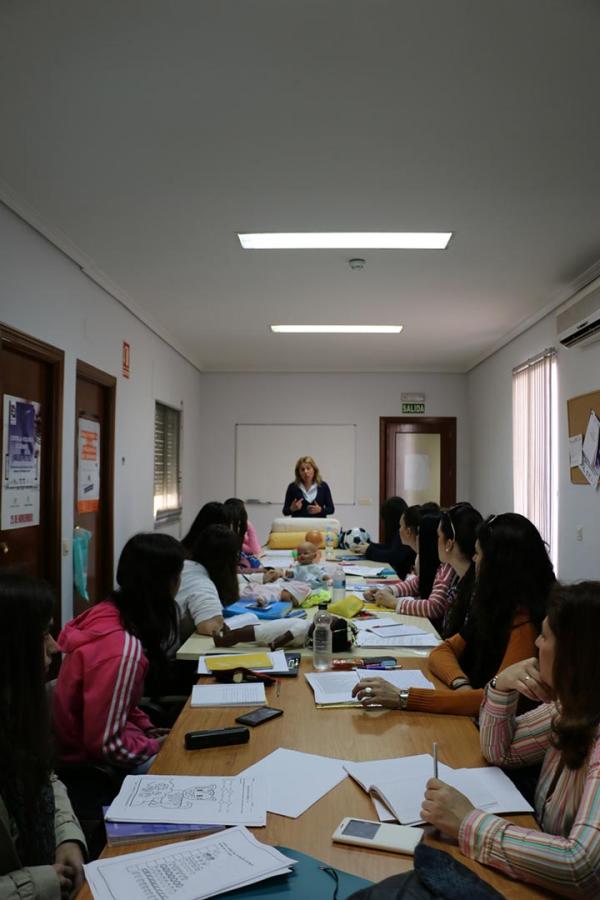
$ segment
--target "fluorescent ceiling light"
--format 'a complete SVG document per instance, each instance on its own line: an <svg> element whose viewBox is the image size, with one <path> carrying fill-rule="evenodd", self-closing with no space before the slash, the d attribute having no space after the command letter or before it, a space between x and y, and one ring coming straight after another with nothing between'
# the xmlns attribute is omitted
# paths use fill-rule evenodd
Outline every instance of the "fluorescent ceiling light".
<svg viewBox="0 0 600 900"><path fill-rule="evenodd" d="M271 330L276 333L316 333L329 334L333 333L356 334L398 334L403 330L403 325L270 325Z"/></svg>
<svg viewBox="0 0 600 900"><path fill-rule="evenodd" d="M453 232L421 232L324 232L322 233L254 233L238 234L241 245L244 249L446 249Z"/></svg>

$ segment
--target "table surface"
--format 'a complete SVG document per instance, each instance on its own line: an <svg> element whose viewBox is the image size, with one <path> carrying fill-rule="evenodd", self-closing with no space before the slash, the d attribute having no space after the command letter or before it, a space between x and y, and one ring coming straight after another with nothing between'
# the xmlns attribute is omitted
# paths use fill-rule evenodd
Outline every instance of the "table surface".
<svg viewBox="0 0 600 900"><path fill-rule="evenodd" d="M195 751L184 750L184 734L192 730L233 726L240 709L192 709L189 704L185 707L152 768L152 774L197 775L235 775L279 747L357 761L410 755L431 751L432 742L437 740L440 761L455 767L484 765L477 731L472 721L466 717L364 709L360 708L319 709L315 706L313 694L302 673L312 670L309 661L304 659L299 677L281 679L279 688L267 687L267 703L285 709L284 715L251 730L249 744ZM251 829L262 842L287 846L312 855L335 867L375 881L412 868L411 857L333 843L330 836L344 816L377 819L370 797L351 779L347 778L295 820L268 813L266 828ZM463 857L454 843L429 832L426 843L449 852L491 884L508 900L550 896L541 890L515 882L495 871ZM105 849L103 856L111 856L157 846L156 842ZM426 661L414 659L406 662L405 667L427 671ZM516 823L536 828L532 816L509 817ZM79 895L79 900L90 900L91 892L86 884Z"/></svg>

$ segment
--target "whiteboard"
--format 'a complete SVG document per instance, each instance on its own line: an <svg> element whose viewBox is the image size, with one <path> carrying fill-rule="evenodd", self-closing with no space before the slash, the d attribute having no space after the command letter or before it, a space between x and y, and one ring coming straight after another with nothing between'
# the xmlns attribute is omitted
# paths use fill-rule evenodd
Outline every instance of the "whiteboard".
<svg viewBox="0 0 600 900"><path fill-rule="evenodd" d="M330 487L334 504L355 504L356 436L356 424L236 424L235 457L235 495L244 500L283 505L287 485L295 479L294 470L297 459L302 456L313 456L323 479Z"/></svg>

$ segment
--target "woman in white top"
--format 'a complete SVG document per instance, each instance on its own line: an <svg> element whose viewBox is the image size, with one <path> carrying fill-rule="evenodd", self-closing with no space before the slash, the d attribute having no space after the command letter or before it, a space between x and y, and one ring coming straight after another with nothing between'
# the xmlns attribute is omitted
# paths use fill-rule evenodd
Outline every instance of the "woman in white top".
<svg viewBox="0 0 600 900"><path fill-rule="evenodd" d="M237 575L237 563L239 552L239 538L227 525L211 525L200 533L190 551L190 559L185 560L181 577L181 583L176 598L180 616L180 640L182 644L192 633L211 635L223 626L223 607L239 600L239 589Z"/></svg>

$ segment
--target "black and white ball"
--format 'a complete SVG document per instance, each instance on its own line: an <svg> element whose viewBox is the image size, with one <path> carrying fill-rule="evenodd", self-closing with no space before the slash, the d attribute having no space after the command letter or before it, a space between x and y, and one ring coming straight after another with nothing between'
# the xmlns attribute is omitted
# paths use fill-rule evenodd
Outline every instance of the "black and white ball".
<svg viewBox="0 0 600 900"><path fill-rule="evenodd" d="M352 550L357 549L359 545L370 542L370 535L363 527L355 527L343 532L342 539L342 546L347 549Z"/></svg>

